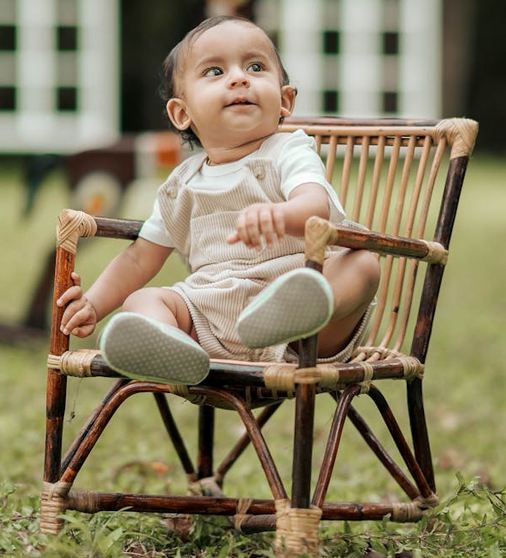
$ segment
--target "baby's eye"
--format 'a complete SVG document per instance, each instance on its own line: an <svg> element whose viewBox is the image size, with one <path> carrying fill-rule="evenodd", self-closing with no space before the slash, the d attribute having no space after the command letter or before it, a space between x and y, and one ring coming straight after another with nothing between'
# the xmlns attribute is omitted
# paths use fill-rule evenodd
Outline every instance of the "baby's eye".
<svg viewBox="0 0 506 558"><path fill-rule="evenodd" d="M224 72L218 67L213 67L206 69L204 73L204 76L217 76L222 74Z"/></svg>
<svg viewBox="0 0 506 558"><path fill-rule="evenodd" d="M247 71L256 72L260 72L264 69L263 68L262 64L255 62L257 63L253 63L248 66Z"/></svg>

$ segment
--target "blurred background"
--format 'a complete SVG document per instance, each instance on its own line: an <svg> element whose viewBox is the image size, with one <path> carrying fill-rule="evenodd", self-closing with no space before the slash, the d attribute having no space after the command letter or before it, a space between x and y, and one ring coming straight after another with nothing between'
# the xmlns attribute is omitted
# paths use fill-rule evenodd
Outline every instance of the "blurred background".
<svg viewBox="0 0 506 558"><path fill-rule="evenodd" d="M480 121L477 149L469 165L434 327L424 386L440 493L444 496L456 491L456 474L479 479L480 486L492 489L504 486L505 446L506 339L504 333L506 264L504 259L506 192L506 67L506 2L497 0L0 0L0 288L0 502L0 554L4 535L10 546L19 540L19 532L37 533L36 514L43 460L45 369L57 214L66 206L102 215L144 219L149 215L157 186L187 152L168 130L158 90L160 67L169 50L206 16L235 13L253 19L269 34L280 51L293 84L299 89L296 115L435 118L465 116ZM103 486L116 488L119 475L138 454L147 462L166 461L171 473L178 467L172 452L160 449L157 411L141 398L112 427L108 445L101 446L84 479L98 478ZM351 438L339 472L339 496L352 499L366 488L363 479L377 481L375 466ZM69 440L104 391L104 383L70 381L65 422ZM114 240L82 241L77 264L86 288L123 245ZM184 265L172 258L156 280L166 285L185 275ZM188 426L190 445L195 443L193 405L179 403L174 411ZM239 481L256 487L255 458L251 456L241 464ZM289 407L276 448L285 460L291 451L286 430L293 421ZM317 427L320 436L328 430L331 415L324 410ZM391 497L387 483L368 496L380 499ZM393 406L404 413L402 386L398 386ZM130 490L146 478L137 475L124 481ZM27 529L19 527L19 517L27 517ZM95 337L85 341L87 348L97 342Z"/></svg>
<svg viewBox="0 0 506 558"><path fill-rule="evenodd" d="M201 20L212 15L233 14L249 17L265 29L280 51L293 84L299 89L295 115L323 115L436 118L466 115L481 122L477 150L503 156L506 146L502 130L506 124L506 76L503 61L506 57L506 44L501 33L506 22L506 3L497 0L237 0L0 0L0 168L11 173L23 198L19 217L29 220L38 197L49 177L58 171L68 193L63 205L110 217L121 213L144 219L149 213L153 193L161 178L185 155L176 136L166 132L166 117L158 92L161 63L172 47ZM25 302L21 320L28 328L45 329L52 270L52 252L41 258L39 276ZM0 309L0 338L9 333Z"/></svg>
<svg viewBox="0 0 506 558"><path fill-rule="evenodd" d="M165 119L157 91L160 66L167 53L188 31L209 15L231 13L249 17L265 29L279 48L293 82L299 89L297 114L339 114L350 116L397 116L414 117L471 116L481 122L479 148L502 150L505 144L499 132L506 122L506 75L503 64L506 48L502 33L506 18L506 3L498 0L270 0L69 0L0 0L0 153L70 153L116 140L122 134L165 129Z"/></svg>

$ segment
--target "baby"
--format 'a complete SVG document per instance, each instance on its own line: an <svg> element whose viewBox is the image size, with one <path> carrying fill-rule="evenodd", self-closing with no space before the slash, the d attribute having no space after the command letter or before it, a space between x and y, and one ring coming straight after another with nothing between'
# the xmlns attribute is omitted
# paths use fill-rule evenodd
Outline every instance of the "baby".
<svg viewBox="0 0 506 558"><path fill-rule="evenodd" d="M250 21L235 17L216 17L205 20L193 30L169 53L163 67L166 108L171 125L188 141L202 145L203 151L183 161L159 189L152 214L142 227L138 239L112 261L85 294L78 274L72 274L73 284L56 303L66 307L61 324L62 333L83 337L92 334L97 322L121 305L123 311L115 315L104 329L99 343L109 367L131 378L161 382L191 384L201 382L209 372L209 357L261 361L281 361L297 357L291 342L319 332L319 358L326 361L346 360L354 350L366 326L379 279L378 258L367 251L334 250L325 261L322 274L304 267L303 238L305 221L313 214L339 224L345 217L341 204L325 176L324 166L314 148L314 141L300 130L292 134L277 133L279 123L292 112L296 95L277 52L268 36ZM155 275L175 248L187 259L191 272L185 281L168 288L143 287Z"/></svg>

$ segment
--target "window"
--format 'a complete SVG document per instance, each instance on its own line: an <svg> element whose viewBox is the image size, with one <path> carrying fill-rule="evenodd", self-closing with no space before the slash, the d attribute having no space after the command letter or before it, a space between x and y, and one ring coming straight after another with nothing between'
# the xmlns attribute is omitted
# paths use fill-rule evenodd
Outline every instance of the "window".
<svg viewBox="0 0 506 558"><path fill-rule="evenodd" d="M14 111L16 108L16 91L15 87L11 86L2 86L0 89L0 111Z"/></svg>
<svg viewBox="0 0 506 558"><path fill-rule="evenodd" d="M323 111L331 113L336 113L338 110L339 100L338 91L333 91L327 90L323 92Z"/></svg>
<svg viewBox="0 0 506 558"><path fill-rule="evenodd" d="M383 35L383 54L388 55L394 55L399 54L399 34L396 32L384 32Z"/></svg>
<svg viewBox="0 0 506 558"><path fill-rule="evenodd" d="M16 47L16 27L11 25L0 25L0 51L15 51Z"/></svg>
<svg viewBox="0 0 506 558"><path fill-rule="evenodd" d="M57 26L57 49L60 51L73 51L77 50L78 46L78 32L77 27L69 26Z"/></svg>
<svg viewBox="0 0 506 558"><path fill-rule="evenodd" d="M70 111L76 111L78 107L77 106L78 99L77 98L77 88L73 87L58 87L56 91L56 104L57 110L65 112Z"/></svg>
<svg viewBox="0 0 506 558"><path fill-rule="evenodd" d="M398 110L398 96L397 92L388 91L383 93L383 101L382 99L383 107L383 112L388 113L396 113Z"/></svg>
<svg viewBox="0 0 506 558"><path fill-rule="evenodd" d="M328 31L323 31L323 52L326 54L339 54L339 33L336 31Z"/></svg>

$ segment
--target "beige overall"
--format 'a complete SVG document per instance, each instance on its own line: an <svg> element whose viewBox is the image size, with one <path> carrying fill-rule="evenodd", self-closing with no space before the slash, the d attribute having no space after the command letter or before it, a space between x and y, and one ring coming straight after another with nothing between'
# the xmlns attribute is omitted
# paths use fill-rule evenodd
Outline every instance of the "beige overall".
<svg viewBox="0 0 506 558"><path fill-rule="evenodd" d="M290 236L272 246L257 250L249 248L241 242L229 245L225 238L234 231L240 211L253 203L285 201L279 187L280 181L272 154L266 158L260 148L258 157L246 161L241 180L225 191L194 190L186 185L206 159L206 154L198 154L184 161L160 188L158 195L162 219L173 240L174 246L187 260L191 273L184 282L179 282L170 288L183 297L189 309L200 345L214 358L254 361L276 361L293 360L293 354L288 351L286 344L260 349L250 349L241 344L236 328L237 318L246 305L266 286L282 274L304 265L303 239ZM348 346L326 362L347 360L361 339L371 313L371 307L364 316Z"/></svg>

